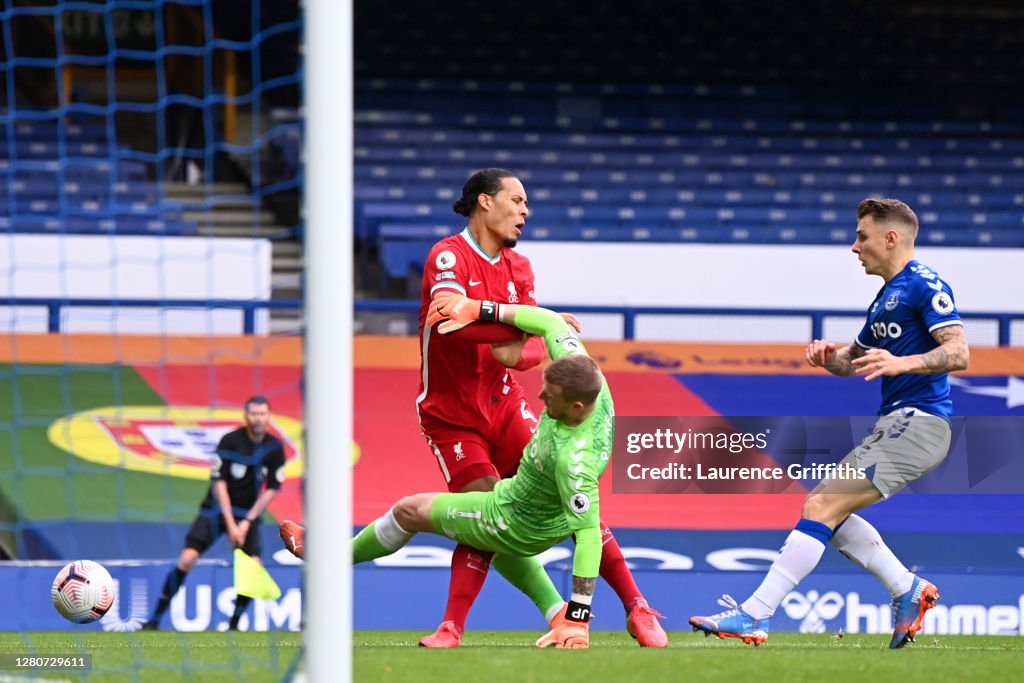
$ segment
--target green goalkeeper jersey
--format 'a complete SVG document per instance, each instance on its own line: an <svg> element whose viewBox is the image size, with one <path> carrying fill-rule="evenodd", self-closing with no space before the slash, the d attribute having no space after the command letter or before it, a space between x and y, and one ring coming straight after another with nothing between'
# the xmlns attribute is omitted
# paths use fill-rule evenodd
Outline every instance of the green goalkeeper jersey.
<svg viewBox="0 0 1024 683"><path fill-rule="evenodd" d="M502 530L502 535L510 545L542 550L574 533L587 530L588 541L597 540L596 560L589 552L577 561L574 573L581 576L596 576L600 555L600 522L598 481L608 463L614 439L614 407L608 384L604 381L593 410L586 420L575 427L569 427L544 412L532 439L526 447L516 476L498 482L494 490L494 502L509 528ZM554 322L547 311L521 308L515 323L530 332L543 333L552 359L574 354L586 354L586 350L574 332L559 318L560 325Z"/></svg>

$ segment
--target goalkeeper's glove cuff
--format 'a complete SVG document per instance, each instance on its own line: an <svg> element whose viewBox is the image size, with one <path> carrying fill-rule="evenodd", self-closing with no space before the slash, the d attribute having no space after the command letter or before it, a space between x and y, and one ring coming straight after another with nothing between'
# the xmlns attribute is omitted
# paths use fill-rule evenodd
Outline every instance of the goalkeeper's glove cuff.
<svg viewBox="0 0 1024 683"><path fill-rule="evenodd" d="M588 623L592 619L591 606L574 600L569 600L565 613L565 617L566 621Z"/></svg>
<svg viewBox="0 0 1024 683"><path fill-rule="evenodd" d="M496 322L499 318L499 312L500 304L491 301L483 300L480 303L480 307L479 320L486 322Z"/></svg>

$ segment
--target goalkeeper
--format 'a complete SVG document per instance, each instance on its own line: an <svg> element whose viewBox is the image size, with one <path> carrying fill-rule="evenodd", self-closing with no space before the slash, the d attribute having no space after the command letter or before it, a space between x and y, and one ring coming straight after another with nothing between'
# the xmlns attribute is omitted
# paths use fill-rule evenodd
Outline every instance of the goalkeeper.
<svg viewBox="0 0 1024 683"><path fill-rule="evenodd" d="M533 556L575 534L572 593L569 601L551 622L551 630L537 641L539 647L588 648L592 597L602 554L598 480L608 464L614 438L614 405L605 378L572 329L560 315L543 308L474 300L453 292L436 295L426 324L431 325L443 320L437 331L445 335L477 320L500 321L544 338L553 361L544 371L541 395L545 408L536 432L524 451L516 476L499 481L491 492L423 493L402 498L390 511L363 529L353 541L354 563L364 562L394 553L420 531L442 534L477 549L520 556ZM302 527L286 520L281 526L281 536L292 553L302 556Z"/></svg>

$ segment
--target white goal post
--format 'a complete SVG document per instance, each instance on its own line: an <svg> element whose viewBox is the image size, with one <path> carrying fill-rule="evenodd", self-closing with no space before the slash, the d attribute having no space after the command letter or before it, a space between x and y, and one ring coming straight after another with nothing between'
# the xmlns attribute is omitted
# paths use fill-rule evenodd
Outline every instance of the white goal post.
<svg viewBox="0 0 1024 683"><path fill-rule="evenodd" d="M353 191L353 59L352 4L350 0L307 0L305 4L305 77L304 84L305 152L305 369L306 468L305 491L307 532L306 545L304 624L305 676L314 683L352 680L352 654L351 479L352 409Z"/></svg>

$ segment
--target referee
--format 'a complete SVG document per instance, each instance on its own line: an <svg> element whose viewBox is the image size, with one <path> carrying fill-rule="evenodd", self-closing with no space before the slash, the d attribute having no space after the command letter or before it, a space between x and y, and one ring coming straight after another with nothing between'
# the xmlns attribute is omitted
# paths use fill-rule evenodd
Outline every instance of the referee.
<svg viewBox="0 0 1024 683"><path fill-rule="evenodd" d="M171 601L200 556L223 534L227 534L233 547L241 548L255 560L261 561L260 519L263 512L276 495L284 479L284 449L281 440L269 433L270 405L264 396L254 396L245 401L244 412L245 425L226 434L221 438L211 462L209 490L188 533L176 566L168 574L152 615L142 626L142 630L156 630ZM250 597L238 595L229 630L237 630L240 617L251 602Z"/></svg>

